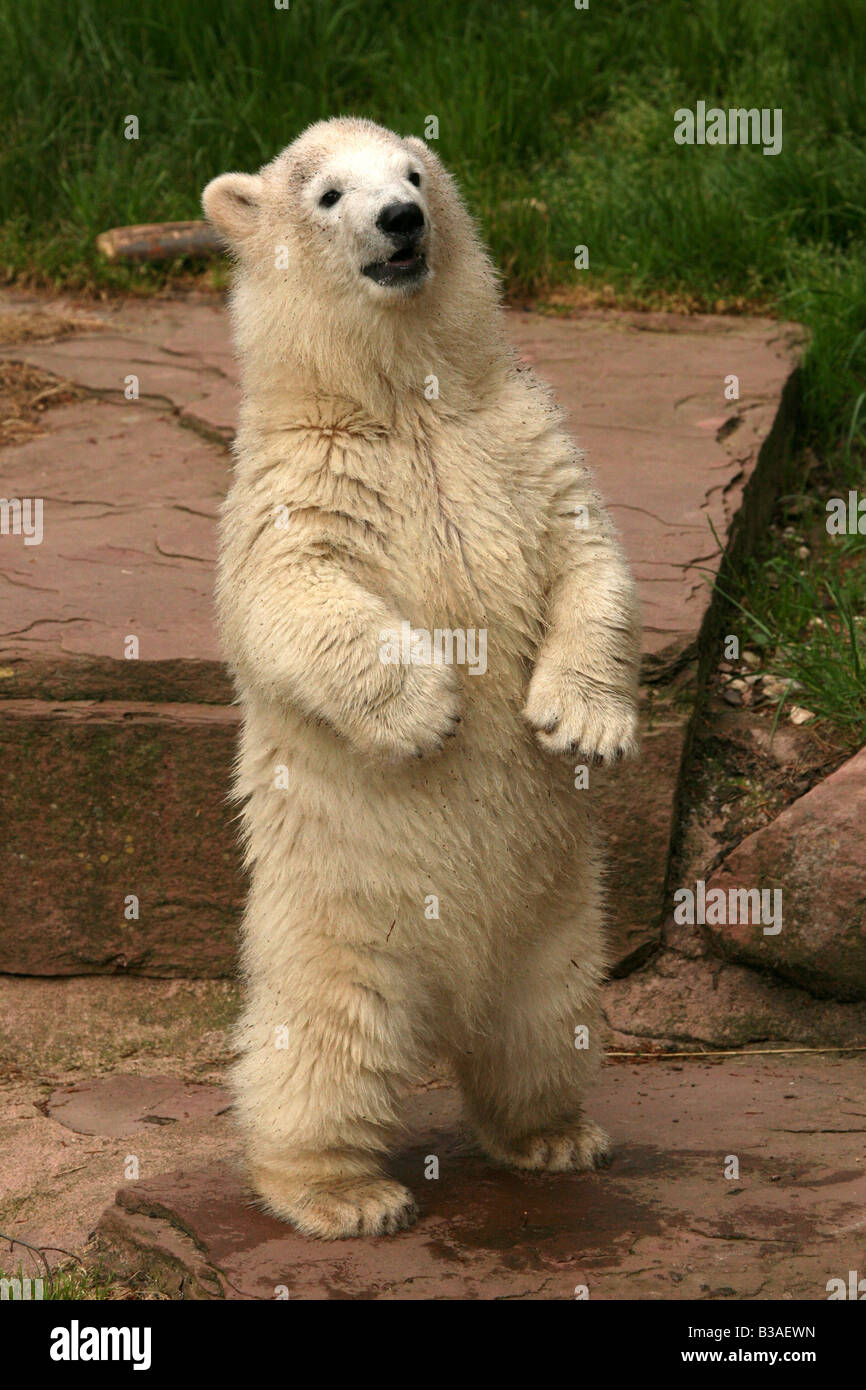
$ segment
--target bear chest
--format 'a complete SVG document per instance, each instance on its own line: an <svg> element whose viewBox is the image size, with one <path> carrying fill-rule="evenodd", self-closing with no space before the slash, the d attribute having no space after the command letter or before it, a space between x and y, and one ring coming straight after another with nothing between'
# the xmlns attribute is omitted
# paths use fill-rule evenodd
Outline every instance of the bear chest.
<svg viewBox="0 0 866 1390"><path fill-rule="evenodd" d="M526 627L527 615L539 607L544 580L543 531L530 491L522 491L503 448L497 449L489 439L458 437L443 431L440 437L416 441L394 460L393 476L400 481L392 491L394 523L390 533L399 569L420 610L459 623Z"/></svg>

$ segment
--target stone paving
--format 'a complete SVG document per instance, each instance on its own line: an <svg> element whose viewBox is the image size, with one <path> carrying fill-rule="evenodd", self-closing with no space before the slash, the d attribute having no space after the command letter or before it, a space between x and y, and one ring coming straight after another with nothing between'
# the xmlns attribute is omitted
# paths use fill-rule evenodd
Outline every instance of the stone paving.
<svg viewBox="0 0 866 1390"><path fill-rule="evenodd" d="M573 1298L580 1285L594 1298L824 1298L828 1279L865 1267L866 1106L862 1056L768 1051L694 1060L660 1056L609 1061L591 1099L591 1111L611 1132L617 1148L610 1169L590 1176L525 1177L497 1170L477 1156L460 1127L457 1098L446 1075L435 1075L407 1103L407 1145L393 1166L418 1195L422 1216L417 1228L396 1238L323 1245L301 1237L257 1210L244 1187L228 1095L221 1082L231 1049L225 1027L234 1007L234 988L226 981L167 981L117 976L34 980L0 977L0 1131L0 1232L48 1249L50 1262L62 1262L61 1250L86 1253L135 1285L187 1297L275 1297L282 1287L294 1298ZM0 1261L40 1273L26 1249L0 1243ZM439 1159L439 1178L425 1179L430 1155Z"/></svg>
<svg viewBox="0 0 866 1390"><path fill-rule="evenodd" d="M592 1113L608 1128L618 1146L611 1167L602 1173L535 1178L497 1170L476 1154L459 1127L457 1097L447 1086L415 1096L409 1108L412 1143L392 1164L393 1172L414 1189L422 1207L418 1226L396 1237L326 1244L307 1239L251 1206L242 1178L231 1160L124 1184L100 1221L97 1236L119 1271L158 1270L168 1287L188 1297L338 1299L816 1299L827 1298L827 1280L863 1268L866 1192L866 1119L861 1068L848 1059L738 1058L734 1060L610 1066L592 1101ZM432 1158L438 1159L438 1178L424 1179Z"/></svg>
<svg viewBox="0 0 866 1390"><path fill-rule="evenodd" d="M3 595L3 656L16 663L16 696L29 689L44 662L71 661L78 681L101 675L100 697L128 698L127 673L110 665L122 658L125 627L139 634L141 664L187 661L219 662L209 603L215 513L226 485L227 459L217 442L230 440L239 400L224 311L216 302L131 302L98 314L104 329L42 341L11 342L0 348L0 359L25 362L88 390L91 398L52 412L50 433L3 457L7 495L29 496L43 486L49 522L42 547L4 552L3 571L22 592ZM796 329L767 320L601 313L574 320L513 311L508 317L509 336L516 349L553 385L588 456L623 538L639 584L644 616L644 652L658 662L669 661L694 644L710 598L702 568L714 568L725 543L796 360ZM740 399L725 401L725 380L738 375ZM127 378L137 378L138 399L124 400Z"/></svg>
<svg viewBox="0 0 866 1390"><path fill-rule="evenodd" d="M413 1231L391 1240L319 1246L256 1211L243 1185L224 1081L236 987L230 982L243 881L224 797L237 721L210 620L215 515L226 484L237 391L223 308L207 297L92 305L6 293L0 299L0 391L28 381L29 399L3 422L2 494L45 499L43 544L0 536L0 1126L8 1139L0 1172L0 1230L35 1243L81 1251L92 1231L108 1265L127 1276L149 1271L171 1294L195 1297L575 1298L825 1298L827 1280L864 1266L864 1086L861 1054L776 1051L783 1040L866 1050L866 1005L857 989L846 1004L804 994L796 970L783 979L723 962L663 919L679 778L713 621L708 575L766 525L796 407L797 331L770 321L599 313L572 320L512 311L507 326L513 345L553 385L598 476L636 572L645 616L642 761L607 780L601 804L612 849L611 913L617 975L606 991L614 1050L755 1044L753 1051L709 1060L611 1060L592 1105L618 1144L607 1173L551 1178L520 1178L484 1164L462 1133L450 1080L436 1076L409 1100L407 1148L394 1165L420 1196L422 1220ZM816 788L790 809L791 834L807 825ZM133 891L146 909L130 924L121 905ZM438 1180L423 1178L428 1154L440 1161ZM729 376L739 377L739 400L724 397ZM128 636L138 638L138 658L124 659ZM857 878L849 841L845 872Z"/></svg>

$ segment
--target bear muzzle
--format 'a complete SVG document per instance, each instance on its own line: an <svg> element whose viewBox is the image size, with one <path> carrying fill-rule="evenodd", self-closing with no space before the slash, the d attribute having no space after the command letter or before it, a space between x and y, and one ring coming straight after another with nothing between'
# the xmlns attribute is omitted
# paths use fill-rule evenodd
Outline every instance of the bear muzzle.
<svg viewBox="0 0 866 1390"><path fill-rule="evenodd" d="M426 259L419 245L427 230L426 221L422 208L415 202L389 203L377 216L376 227L393 243L395 248L390 257L385 260L370 263L363 267L363 274L380 285L397 287L419 282L426 276L428 269Z"/></svg>

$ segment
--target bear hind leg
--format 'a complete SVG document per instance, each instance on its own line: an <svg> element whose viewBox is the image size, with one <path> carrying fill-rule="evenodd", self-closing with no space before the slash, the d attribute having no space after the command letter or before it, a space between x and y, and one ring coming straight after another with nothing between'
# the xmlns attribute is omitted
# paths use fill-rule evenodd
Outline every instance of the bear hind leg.
<svg viewBox="0 0 866 1390"><path fill-rule="evenodd" d="M236 1109L246 1135L249 1177L263 1207L303 1232L324 1239L391 1234L412 1224L418 1212L411 1192L385 1172L381 1162L399 1122L398 1103L404 1082L414 1069L415 1043L398 973L376 953L324 936L294 943L290 969L258 973L249 961L249 997L239 1036L240 1057L234 1071Z"/></svg>
<svg viewBox="0 0 866 1390"><path fill-rule="evenodd" d="M580 957L568 935L541 945L520 962L520 980L507 985L501 1001L489 1015L484 1033L472 1037L454 1059L463 1093L467 1118L482 1148L495 1162L525 1171L548 1172L581 1171L605 1166L610 1160L611 1142L603 1129L583 1112L583 1094L596 1073L601 1051L602 1023L599 1000L603 967L600 952L591 947Z"/></svg>

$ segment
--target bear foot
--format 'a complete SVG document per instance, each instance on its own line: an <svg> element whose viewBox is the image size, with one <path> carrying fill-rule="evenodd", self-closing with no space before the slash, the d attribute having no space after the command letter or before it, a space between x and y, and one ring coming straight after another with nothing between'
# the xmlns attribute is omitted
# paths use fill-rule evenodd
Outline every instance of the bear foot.
<svg viewBox="0 0 866 1390"><path fill-rule="evenodd" d="M363 1236L389 1235L410 1227L418 1217L417 1205L410 1191L400 1183L384 1175L359 1175L344 1179L301 1180L269 1168L265 1170L253 1168L251 1175L252 1182L266 1210L296 1227L302 1233L326 1240Z"/></svg>
<svg viewBox="0 0 866 1390"><path fill-rule="evenodd" d="M549 1172L585 1171L607 1166L611 1157L611 1141L605 1131L593 1121L583 1120L572 1125L533 1132L504 1143L483 1138L482 1142L490 1156L504 1165L524 1171Z"/></svg>

